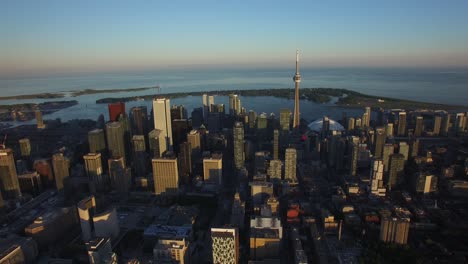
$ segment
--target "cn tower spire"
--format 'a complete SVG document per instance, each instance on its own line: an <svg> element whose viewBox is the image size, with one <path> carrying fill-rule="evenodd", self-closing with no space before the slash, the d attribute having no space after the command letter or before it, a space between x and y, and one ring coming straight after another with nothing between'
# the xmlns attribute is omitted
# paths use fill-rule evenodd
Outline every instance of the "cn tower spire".
<svg viewBox="0 0 468 264"><path fill-rule="evenodd" d="M296 53L296 75L300 74L299 73L299 51L297 48Z"/></svg>
<svg viewBox="0 0 468 264"><path fill-rule="evenodd" d="M299 89L299 85L301 81L301 77L299 71L299 50L296 50L296 72L293 78L293 79L295 83L295 94L294 111L293 128L298 130L300 121L299 100L300 98Z"/></svg>

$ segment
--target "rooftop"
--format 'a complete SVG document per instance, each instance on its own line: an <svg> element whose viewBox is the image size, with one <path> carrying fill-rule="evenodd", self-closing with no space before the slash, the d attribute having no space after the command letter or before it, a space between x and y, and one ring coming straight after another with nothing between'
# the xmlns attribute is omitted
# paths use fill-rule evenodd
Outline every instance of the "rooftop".
<svg viewBox="0 0 468 264"><path fill-rule="evenodd" d="M168 238L179 239L186 238L189 236L192 229L190 226L179 226L159 225L149 225L144 231L144 236L154 236L160 238Z"/></svg>
<svg viewBox="0 0 468 264"><path fill-rule="evenodd" d="M322 119L318 119L308 124L308 129L314 131L319 132L322 130L323 124L323 119L321 118ZM327 119L329 120L329 130L337 130L341 131L345 130L343 126L336 121L335 121L331 119Z"/></svg>

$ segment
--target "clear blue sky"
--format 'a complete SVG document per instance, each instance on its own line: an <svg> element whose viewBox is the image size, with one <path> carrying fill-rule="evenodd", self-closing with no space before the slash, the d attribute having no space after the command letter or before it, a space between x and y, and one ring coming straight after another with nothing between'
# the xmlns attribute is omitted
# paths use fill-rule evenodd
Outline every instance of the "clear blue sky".
<svg viewBox="0 0 468 264"><path fill-rule="evenodd" d="M301 49L303 63L307 66L327 67L333 66L468 66L468 0L389 1L385 0L349 1L272 1L180 1L174 0L156 1L83 1L48 1L0 0L0 73L7 74L45 72L131 70L201 65L220 65L283 66L292 64L296 47Z"/></svg>

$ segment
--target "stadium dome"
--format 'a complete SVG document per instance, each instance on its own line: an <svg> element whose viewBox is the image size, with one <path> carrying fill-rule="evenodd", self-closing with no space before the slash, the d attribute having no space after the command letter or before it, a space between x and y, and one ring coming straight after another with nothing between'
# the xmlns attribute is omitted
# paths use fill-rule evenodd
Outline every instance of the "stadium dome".
<svg viewBox="0 0 468 264"><path fill-rule="evenodd" d="M308 126L309 130L319 132L322 130L323 122L323 118L319 119L318 119L310 123L309 124ZM336 121L329 119L329 130L337 130L341 131L345 130L343 126Z"/></svg>

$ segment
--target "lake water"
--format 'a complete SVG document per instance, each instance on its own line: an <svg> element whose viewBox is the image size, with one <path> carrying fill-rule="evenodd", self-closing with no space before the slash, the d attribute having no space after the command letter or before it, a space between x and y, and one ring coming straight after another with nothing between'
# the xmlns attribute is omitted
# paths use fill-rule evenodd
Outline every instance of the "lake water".
<svg viewBox="0 0 468 264"><path fill-rule="evenodd" d="M162 93L220 90L285 88L293 88L294 84L292 80L294 69L202 69L198 70L160 70L151 72L127 73L85 74L70 76L12 79L0 79L0 90L2 96L51 92L67 92L88 89L120 89L160 85ZM301 70L302 80L301 87L307 87L314 88L318 87L345 88L372 95L447 104L468 105L468 69L367 69L363 68L329 69L306 69ZM148 91L85 95L73 98L67 98L48 100L37 99L19 100L2 100L0 104L6 104L66 100L78 100L79 104L44 117L66 120L77 118L87 118L96 119L99 114L103 113L107 116L107 106L103 104L95 104L96 99L108 97L120 97L151 94L157 91ZM288 107L293 110L293 100L268 97L241 97L242 105L257 112L278 113L280 108ZM326 114L335 119L340 117L343 111L349 112L349 115L359 114L363 111L344 109L328 104L320 104L304 101L301 105L301 116L308 120L314 120ZM201 97L191 97L172 99L171 104L184 104L190 112L193 108L201 105ZM127 102L127 109L133 106L146 105L151 109L151 101ZM228 102L227 97L220 96L215 99L215 103L224 103L227 109Z"/></svg>

